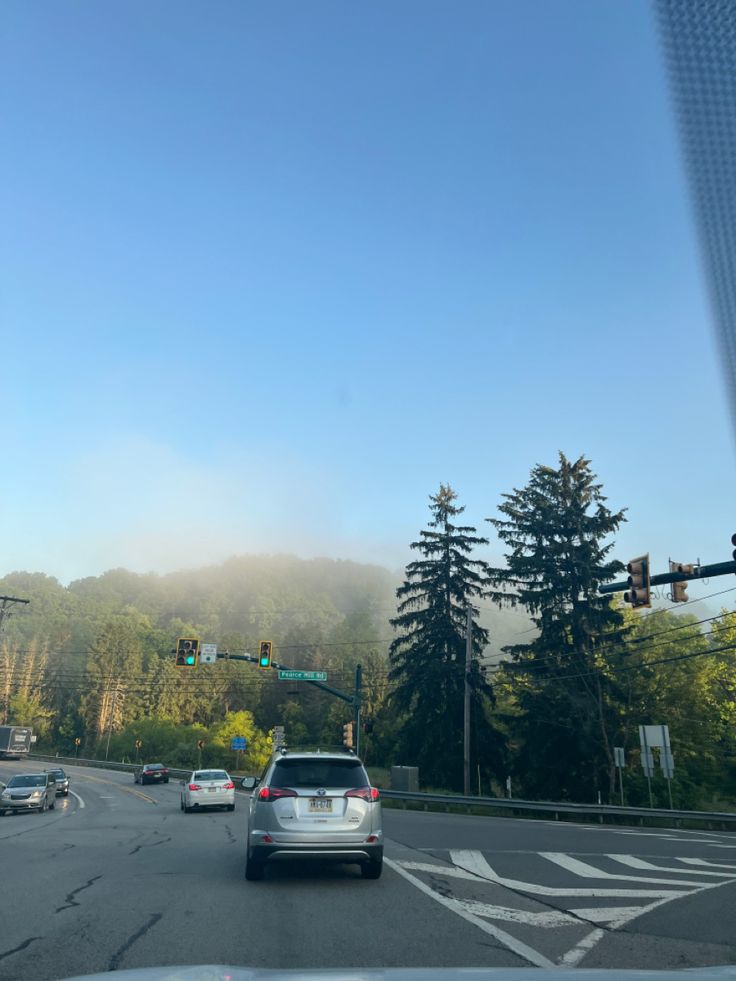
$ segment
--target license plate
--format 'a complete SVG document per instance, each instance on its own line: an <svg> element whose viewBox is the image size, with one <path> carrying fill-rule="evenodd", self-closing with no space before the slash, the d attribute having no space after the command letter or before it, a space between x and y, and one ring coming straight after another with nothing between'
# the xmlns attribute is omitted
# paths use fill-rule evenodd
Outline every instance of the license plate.
<svg viewBox="0 0 736 981"><path fill-rule="evenodd" d="M215 793L217 792L217 788L208 788L208 793Z"/></svg>
<svg viewBox="0 0 736 981"><path fill-rule="evenodd" d="M332 811L332 799L328 798L311 798L309 801L309 806L308 808L309 812L323 813Z"/></svg>

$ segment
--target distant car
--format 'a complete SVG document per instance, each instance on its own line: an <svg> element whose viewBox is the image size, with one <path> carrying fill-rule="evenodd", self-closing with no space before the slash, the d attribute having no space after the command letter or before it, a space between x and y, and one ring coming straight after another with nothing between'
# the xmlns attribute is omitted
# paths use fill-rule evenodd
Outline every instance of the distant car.
<svg viewBox="0 0 736 981"><path fill-rule="evenodd" d="M235 784L225 770L214 769L193 771L189 779L182 782L182 786L180 806L185 813L212 807L224 807L231 812L235 810Z"/></svg>
<svg viewBox="0 0 736 981"><path fill-rule="evenodd" d="M160 763L153 763L144 765L134 772L134 782L139 783L142 785L146 783L169 783L169 773L167 767Z"/></svg>
<svg viewBox="0 0 736 981"><path fill-rule="evenodd" d="M7 811L14 812L35 810L42 813L49 809L54 809L56 796L56 783L52 774L41 772L42 773L19 774L12 776L4 790L0 794L0 815L4 815Z"/></svg>
<svg viewBox="0 0 736 981"><path fill-rule="evenodd" d="M68 796L69 792L70 781L69 777L62 768L56 768L46 771L54 776L56 783L56 796Z"/></svg>
<svg viewBox="0 0 736 981"><path fill-rule="evenodd" d="M262 778L246 777L241 783L244 789L253 791L250 797L245 878L252 881L262 879L266 862L310 859L359 864L363 878L378 879L382 873L383 853L382 819L379 790L373 786L360 760L352 753L288 752L284 750L273 756Z"/></svg>

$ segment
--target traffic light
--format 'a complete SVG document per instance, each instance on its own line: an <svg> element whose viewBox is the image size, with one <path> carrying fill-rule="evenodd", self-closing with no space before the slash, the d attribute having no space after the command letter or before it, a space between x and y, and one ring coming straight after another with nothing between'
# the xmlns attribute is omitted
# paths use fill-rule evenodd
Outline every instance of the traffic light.
<svg viewBox="0 0 736 981"><path fill-rule="evenodd" d="M673 582L671 596L673 602L687 602L689 598L687 594L688 581L680 581L678 582ZM671 572L677 572L691 575L694 571L694 566L690 564L677 563L670 560L669 564Z"/></svg>
<svg viewBox="0 0 736 981"><path fill-rule="evenodd" d="M354 743L353 740L353 724L354 723L350 722L343 725L343 743L346 748L352 748Z"/></svg>
<svg viewBox="0 0 736 981"><path fill-rule="evenodd" d="M175 664L177 667L196 668L198 661L200 641L195 638L178 638L177 643Z"/></svg>
<svg viewBox="0 0 736 981"><path fill-rule="evenodd" d="M624 593L624 601L631 604L634 608L651 607L650 569L649 554L631 560L627 565L629 591Z"/></svg>
<svg viewBox="0 0 736 981"><path fill-rule="evenodd" d="M266 669L271 668L272 656L272 641L259 641L259 667Z"/></svg>

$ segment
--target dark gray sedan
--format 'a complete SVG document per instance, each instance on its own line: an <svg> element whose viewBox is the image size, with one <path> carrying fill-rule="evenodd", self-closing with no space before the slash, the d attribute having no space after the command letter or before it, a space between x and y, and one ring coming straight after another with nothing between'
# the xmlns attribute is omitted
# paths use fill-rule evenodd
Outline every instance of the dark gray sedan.
<svg viewBox="0 0 736 981"><path fill-rule="evenodd" d="M56 783L56 796L68 796L69 792L70 780L69 775L66 774L63 768L56 768L45 771L54 776Z"/></svg>

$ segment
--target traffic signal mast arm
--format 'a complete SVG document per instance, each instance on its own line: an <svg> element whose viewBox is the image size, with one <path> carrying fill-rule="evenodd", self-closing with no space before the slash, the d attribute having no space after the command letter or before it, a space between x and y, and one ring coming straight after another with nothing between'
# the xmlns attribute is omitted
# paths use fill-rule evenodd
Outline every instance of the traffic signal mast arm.
<svg viewBox="0 0 736 981"><path fill-rule="evenodd" d="M309 679L303 679L302 683L310 684L331 694L343 700L351 705L356 705L358 701L355 694L348 694L329 685L323 682ZM256 664L260 664L260 658L254 656L245 654L241 655L224 653L217 652L217 659L230 660L238 660ZM283 670L297 670L292 667L271 660L271 668Z"/></svg>
<svg viewBox="0 0 736 981"><path fill-rule="evenodd" d="M677 572L669 572L651 576L649 580L651 586L708 578L713 578L724 575L736 574L736 561L729 561L703 566L694 566L693 573ZM620 582L605 584L599 587L599 593L604 594L624 591L630 589L630 583L626 580Z"/></svg>

